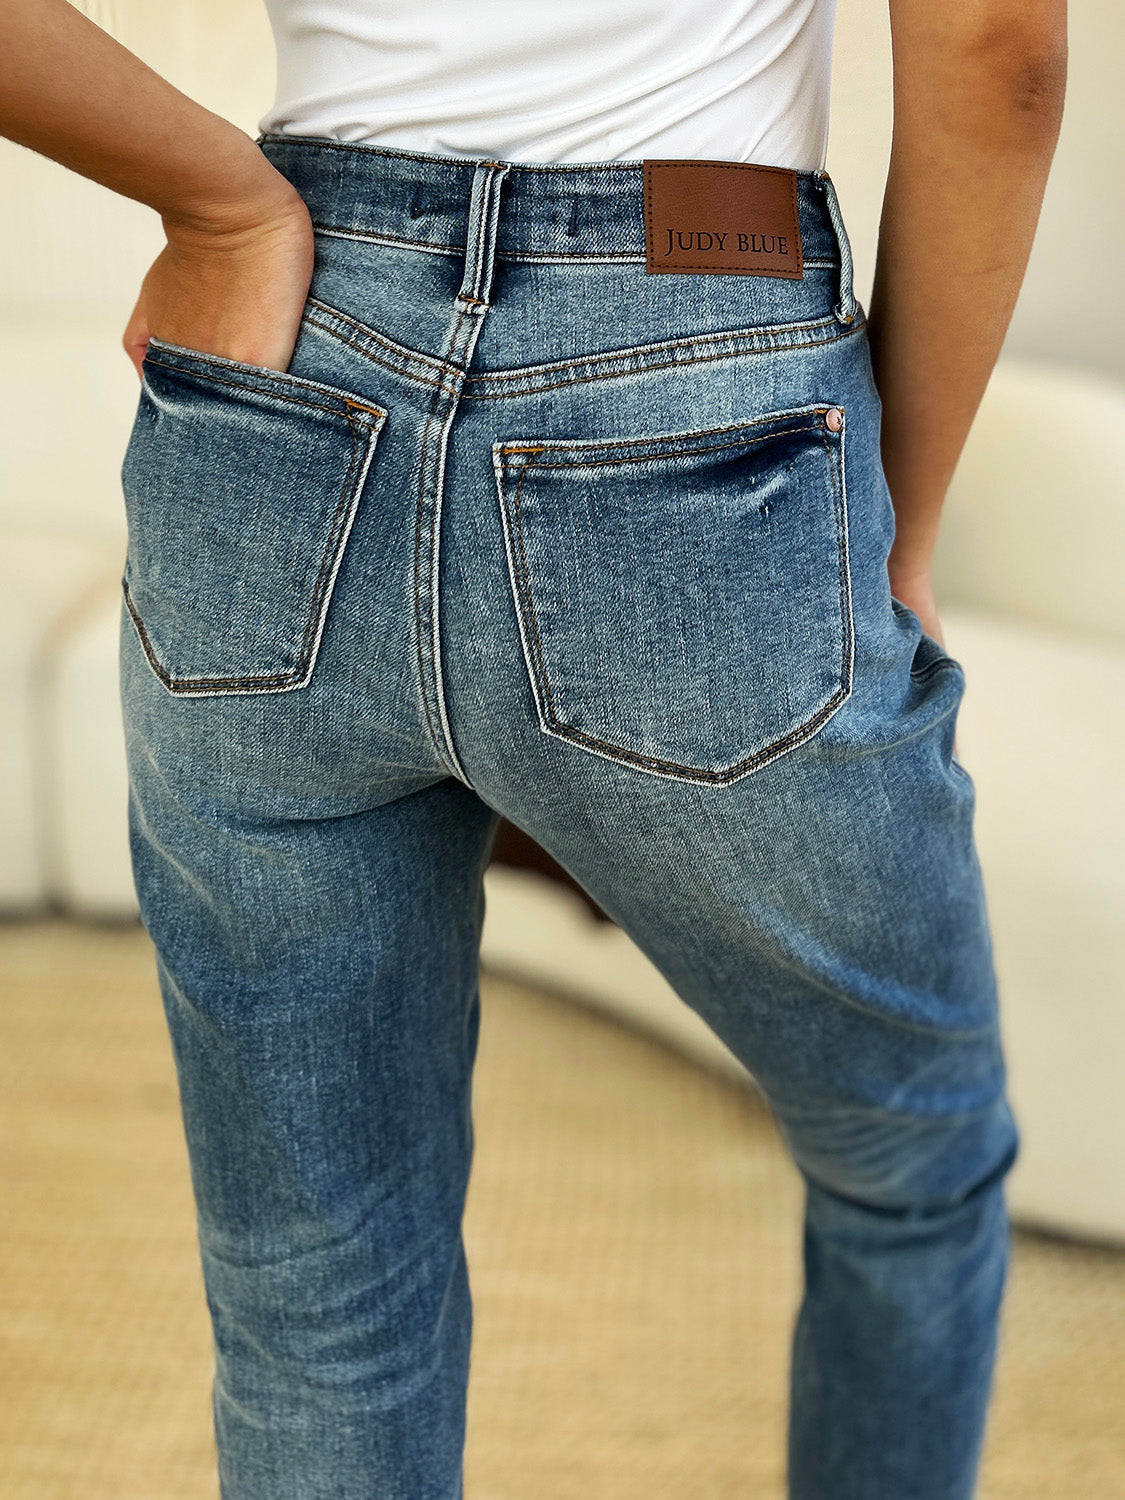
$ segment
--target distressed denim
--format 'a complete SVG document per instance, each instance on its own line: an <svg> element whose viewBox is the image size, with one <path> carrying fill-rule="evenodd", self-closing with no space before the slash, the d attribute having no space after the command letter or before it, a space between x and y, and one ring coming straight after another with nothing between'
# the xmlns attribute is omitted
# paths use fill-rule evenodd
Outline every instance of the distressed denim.
<svg viewBox="0 0 1125 1500"><path fill-rule="evenodd" d="M453 1500L460 1496L472 1311L461 1220L473 1146L471 1076L478 1035L482 876L501 814L533 836L589 891L751 1072L805 1182L804 1291L792 1342L788 1471L790 1500L968 1500L979 1467L1009 1244L1003 1182L1019 1145L1006 1087L987 912L973 836L974 783L951 751L965 673L888 588L894 516L880 458L880 407L837 194L827 173L797 173L804 275L646 274L641 163L530 166L266 134L257 145L306 200L316 229L315 269L288 371L261 368L153 339L121 473L129 528L120 635L135 887L153 944L180 1089L215 1358L213 1409L224 1500Z"/></svg>

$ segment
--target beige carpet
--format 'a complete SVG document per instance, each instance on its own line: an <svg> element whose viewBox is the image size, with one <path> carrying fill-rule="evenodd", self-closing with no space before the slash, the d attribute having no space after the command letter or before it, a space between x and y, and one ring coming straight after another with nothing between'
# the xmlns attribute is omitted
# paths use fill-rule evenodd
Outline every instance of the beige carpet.
<svg viewBox="0 0 1125 1500"><path fill-rule="evenodd" d="M466 1228L476 1308L466 1500L781 1500L789 1327L798 1292L800 1183L756 1097L598 1016L487 976L475 1097L477 1153ZM217 1496L209 1407L210 1347L175 1082L147 937L138 929L90 929L54 922L0 924L0 1494L7 1500L206 1500ZM1125 1253L1017 1234L980 1500L1125 1500Z"/></svg>

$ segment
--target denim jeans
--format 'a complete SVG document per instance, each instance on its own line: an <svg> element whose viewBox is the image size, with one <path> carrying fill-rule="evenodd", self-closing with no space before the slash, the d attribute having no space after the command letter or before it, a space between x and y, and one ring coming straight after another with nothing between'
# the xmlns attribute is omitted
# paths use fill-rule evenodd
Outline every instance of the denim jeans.
<svg viewBox="0 0 1125 1500"><path fill-rule="evenodd" d="M827 173L796 174L803 276L646 273L641 164L528 165L266 135L257 144L307 201L316 231L315 271L287 373L152 340L122 475L129 530L120 637L135 886L152 941L176 1064L215 1351L213 1411L224 1500L452 1500L460 1495L472 1310L461 1220L473 1146L471 1076L478 1035L482 876L500 815L527 831L593 895L755 1077L805 1183L804 1292L792 1340L788 1484L791 1500L964 1500L974 1492L1010 1243L1003 1188L1019 1139L1007 1100L989 927L973 833L974 783L951 751L965 674L890 590L886 564L895 521L880 458L880 406L839 203Z"/></svg>

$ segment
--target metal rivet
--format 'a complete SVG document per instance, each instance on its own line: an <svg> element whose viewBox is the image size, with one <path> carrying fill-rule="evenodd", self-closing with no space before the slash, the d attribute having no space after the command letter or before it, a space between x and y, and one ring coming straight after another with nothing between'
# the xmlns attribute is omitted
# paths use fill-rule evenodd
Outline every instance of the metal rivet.
<svg viewBox="0 0 1125 1500"><path fill-rule="evenodd" d="M830 431L839 432L844 424L844 409L839 406L832 406L824 413L824 422Z"/></svg>

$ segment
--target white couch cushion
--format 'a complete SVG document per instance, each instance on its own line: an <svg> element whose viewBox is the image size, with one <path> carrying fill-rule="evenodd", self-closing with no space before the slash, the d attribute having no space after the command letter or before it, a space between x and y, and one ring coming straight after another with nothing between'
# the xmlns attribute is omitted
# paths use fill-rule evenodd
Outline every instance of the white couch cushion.
<svg viewBox="0 0 1125 1500"><path fill-rule="evenodd" d="M1066 626L1125 647L1125 590L1121 585L1121 562L1125 555L1125 385L1099 373L1047 362L1004 357L995 368L946 499L934 566L939 597L1044 625Z"/></svg>
<svg viewBox="0 0 1125 1500"><path fill-rule="evenodd" d="M6 519L0 520L0 635L5 645L0 657L0 907L31 908L47 899L50 883L50 827L54 815L52 742L44 724L51 693L51 663L70 616L81 608L86 593L115 571L119 578L125 550L120 542L68 534L64 528Z"/></svg>
<svg viewBox="0 0 1125 1500"><path fill-rule="evenodd" d="M128 847L127 810L128 785L119 695L118 638L121 604L119 569L90 593L86 610L74 614L55 649L44 726L51 745L50 887L52 896L73 914L100 918L132 917L138 914Z"/></svg>
<svg viewBox="0 0 1125 1500"><path fill-rule="evenodd" d="M976 831L992 921L1013 1104L1023 1127L1024 1147L1010 1180L1010 1199L1017 1215L1059 1230L1125 1238L1125 1012L1120 989L1125 956L1125 804L1120 773L1122 739L1125 734L1125 652L1074 634L1032 627L985 612L947 607L942 616L947 645L966 667L967 687L959 723L958 750L977 787Z"/></svg>

